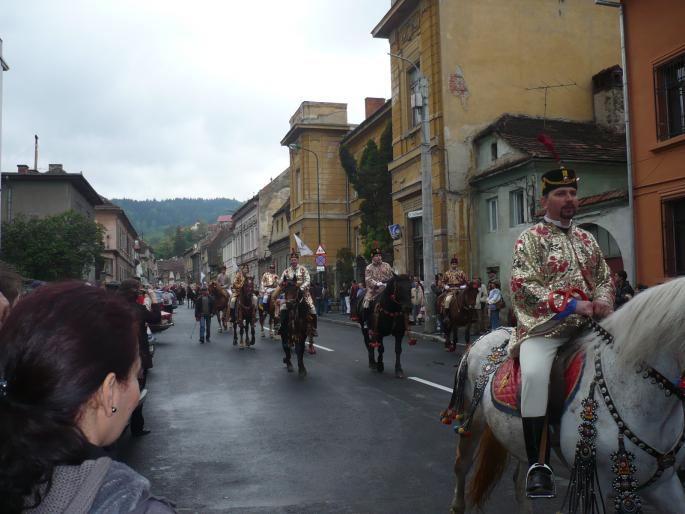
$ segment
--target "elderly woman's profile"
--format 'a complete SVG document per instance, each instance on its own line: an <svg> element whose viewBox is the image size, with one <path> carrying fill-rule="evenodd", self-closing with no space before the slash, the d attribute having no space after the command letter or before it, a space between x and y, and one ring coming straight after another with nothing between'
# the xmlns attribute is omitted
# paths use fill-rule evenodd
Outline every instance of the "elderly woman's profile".
<svg viewBox="0 0 685 514"><path fill-rule="evenodd" d="M101 449L118 440L139 400L140 394L137 378L140 368L135 312L121 297L97 288L75 282L47 285L19 299L0 330L0 513L110 513L129 512L157 514L175 512L170 503L151 494L149 481L124 464L111 460Z"/></svg>

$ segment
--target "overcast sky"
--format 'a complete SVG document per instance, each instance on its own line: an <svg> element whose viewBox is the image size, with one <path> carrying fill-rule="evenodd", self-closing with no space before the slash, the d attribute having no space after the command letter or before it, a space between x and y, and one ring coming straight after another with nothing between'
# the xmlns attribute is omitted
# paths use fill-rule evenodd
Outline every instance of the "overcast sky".
<svg viewBox="0 0 685 514"><path fill-rule="evenodd" d="M288 166L288 151L278 144L289 128L288 120L303 100L347 102L349 123L363 121L365 96L388 97L390 93L388 41L373 39L369 33L389 8L390 0L223 0L178 1L174 0L3 0L0 12L0 37L3 41L3 57L10 67L3 77L2 171L16 171L16 164L33 165L33 135L39 135L39 170L46 170L49 163L61 163L68 172L82 172L98 192L106 197L153 198L226 196L246 200Z"/></svg>

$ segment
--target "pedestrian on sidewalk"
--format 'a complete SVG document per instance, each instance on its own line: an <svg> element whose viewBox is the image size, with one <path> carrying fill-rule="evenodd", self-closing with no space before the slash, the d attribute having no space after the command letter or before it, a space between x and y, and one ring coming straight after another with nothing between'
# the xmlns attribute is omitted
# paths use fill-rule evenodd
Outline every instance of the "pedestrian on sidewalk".
<svg viewBox="0 0 685 514"><path fill-rule="evenodd" d="M202 285L200 292L200 296L195 303L195 318L200 324L199 341L202 345L206 340L209 344L211 333L211 323L212 317L215 313L215 302L213 297L209 295L208 289L207 285Z"/></svg>
<svg viewBox="0 0 685 514"><path fill-rule="evenodd" d="M356 316L357 304L357 298L358 294L359 286L356 280L352 280L352 283L350 287L348 301L350 316L353 321Z"/></svg>
<svg viewBox="0 0 685 514"><path fill-rule="evenodd" d="M346 314L350 311L347 303L348 299L348 287L346 282L343 282L341 286L339 294L340 300L340 310L341 314Z"/></svg>
<svg viewBox="0 0 685 514"><path fill-rule="evenodd" d="M416 276L411 292L412 314L412 320L414 324L419 324L424 320L421 316L421 312L424 306L425 300L425 294L424 290L423 285L420 280L420 277Z"/></svg>
<svg viewBox="0 0 685 514"><path fill-rule="evenodd" d="M489 321L488 317L489 313L487 308L488 292L486 285L482 283L481 278L477 276L475 280L478 288L478 292L476 297L475 308L477 309L478 319L478 330L481 335L487 332Z"/></svg>
<svg viewBox="0 0 685 514"><path fill-rule="evenodd" d="M500 327L499 311L502 300L503 301L500 289L500 285L498 281L490 282L490 289L487 302L489 311L490 323L490 330L493 331Z"/></svg>
<svg viewBox="0 0 685 514"><path fill-rule="evenodd" d="M151 288L145 291L137 279L127 279L121 282L118 292L128 303L132 305L138 315L137 326L140 360L141 358L141 374L138 380L141 392L145 387L148 371L153 365L147 333L147 324L161 323L161 308L155 291ZM130 425L132 436L137 437L147 435L151 431L144 428L143 404L139 404L133 412ZM150 310L143 304L138 303L139 294L145 294L150 300Z"/></svg>
<svg viewBox="0 0 685 514"><path fill-rule="evenodd" d="M138 336L139 310L123 296L77 282L48 284L17 302L1 331L0 344L0 434L0 495L3 512L43 514L70 512L141 512L160 514L175 513L169 501L151 495L149 481L129 467L106 456L102 448L113 444L121 435L141 396L137 380L141 367Z"/></svg>

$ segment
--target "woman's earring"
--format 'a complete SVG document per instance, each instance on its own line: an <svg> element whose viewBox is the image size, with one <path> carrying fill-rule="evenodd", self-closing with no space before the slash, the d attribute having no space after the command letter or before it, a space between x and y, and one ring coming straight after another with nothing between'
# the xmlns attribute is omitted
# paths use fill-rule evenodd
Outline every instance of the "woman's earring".
<svg viewBox="0 0 685 514"><path fill-rule="evenodd" d="M112 413L116 413L117 411L117 407L112 407Z"/></svg>

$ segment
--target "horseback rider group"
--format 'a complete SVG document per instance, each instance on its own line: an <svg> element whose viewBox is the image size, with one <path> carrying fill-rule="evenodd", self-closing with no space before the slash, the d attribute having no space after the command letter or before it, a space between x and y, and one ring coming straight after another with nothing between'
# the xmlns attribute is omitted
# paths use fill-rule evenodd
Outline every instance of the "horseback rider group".
<svg viewBox="0 0 685 514"><path fill-rule="evenodd" d="M309 290L310 286L310 276L307 268L299 264L299 254L293 249L291 249L290 260L290 266L285 269L282 273L280 279L281 284L287 281L295 281L297 285L303 293L303 297L309 309L308 335L311 343L314 337L318 336L317 329L317 316L315 306ZM287 325L287 313L285 303L280 306L281 330L284 330ZM280 283L276 294L280 291Z"/></svg>
<svg viewBox="0 0 685 514"><path fill-rule="evenodd" d="M230 312L234 312L235 304L237 298L245 282L249 276L249 267L247 264L243 264L237 272L235 273L232 285L231 286L229 308L230 308ZM257 297L253 293L252 303L256 310L257 307Z"/></svg>
<svg viewBox="0 0 685 514"><path fill-rule="evenodd" d="M266 272L264 272L261 278L260 285L259 293L260 297L260 303L267 306L269 297L274 291L278 286L279 277L275 272L275 265L271 264Z"/></svg>
<svg viewBox="0 0 685 514"><path fill-rule="evenodd" d="M574 224L573 219L578 207L577 191L578 181L575 171L562 167L543 174L541 204L545 211L544 219L521 234L514 245L511 278L512 305L518 322L509 344L510 355L519 357L521 372L521 413L526 450L530 468L527 476L526 493L530 498L555 496L554 476L549 464L549 439L546 435L548 392L551 368L557 352L586 322L589 317L604 318L612 312L614 294L609 270L598 244L592 235ZM571 298L570 294L575 289L583 292L590 300ZM560 313L555 295L566 296L565 307Z"/></svg>

